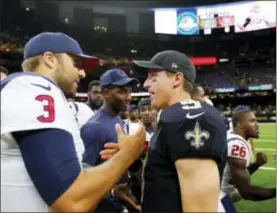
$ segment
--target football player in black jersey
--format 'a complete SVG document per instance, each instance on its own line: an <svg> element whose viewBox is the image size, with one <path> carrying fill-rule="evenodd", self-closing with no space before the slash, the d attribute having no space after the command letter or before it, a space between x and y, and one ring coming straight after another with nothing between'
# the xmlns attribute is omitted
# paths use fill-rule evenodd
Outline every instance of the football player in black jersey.
<svg viewBox="0 0 277 213"><path fill-rule="evenodd" d="M226 128L223 120L219 112L213 107L205 103L201 103L191 99L190 93L196 77L195 69L189 58L185 55L177 51L168 50L156 54L150 61L133 61L135 71L139 69L147 71L148 76L143 86L150 92L151 106L159 110L157 128L151 140L146 160L143 174L142 207L142 212L217 212L219 201L220 184L224 167L226 163L227 150L226 133Z"/></svg>

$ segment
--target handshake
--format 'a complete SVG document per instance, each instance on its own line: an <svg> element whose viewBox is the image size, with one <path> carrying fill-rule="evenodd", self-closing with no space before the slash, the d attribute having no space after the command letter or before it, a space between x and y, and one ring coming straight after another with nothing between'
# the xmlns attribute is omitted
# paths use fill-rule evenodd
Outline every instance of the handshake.
<svg viewBox="0 0 277 213"><path fill-rule="evenodd" d="M102 160L107 160L109 159L117 153L120 152L125 152L130 154L130 155L133 159L131 160L135 160L139 158L144 149L146 140L146 135L145 128L142 124L139 128L134 134L128 136L124 134L123 130L122 129L119 124L116 124L115 128L118 139L118 143L111 142L107 143L105 143L104 148L104 150L100 152L100 156Z"/></svg>

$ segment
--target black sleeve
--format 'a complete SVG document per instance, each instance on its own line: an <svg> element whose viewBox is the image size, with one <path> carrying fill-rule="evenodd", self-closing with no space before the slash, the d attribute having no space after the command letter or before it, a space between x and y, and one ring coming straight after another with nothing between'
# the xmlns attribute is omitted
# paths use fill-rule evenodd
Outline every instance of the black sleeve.
<svg viewBox="0 0 277 213"><path fill-rule="evenodd" d="M226 127L224 126L211 125L210 122L206 122L203 118L198 119L185 120L179 122L171 123L167 123L163 124L163 129L165 141L169 156L173 162L180 158L211 158L218 162L220 162L224 156L226 157L227 150L226 133Z"/></svg>

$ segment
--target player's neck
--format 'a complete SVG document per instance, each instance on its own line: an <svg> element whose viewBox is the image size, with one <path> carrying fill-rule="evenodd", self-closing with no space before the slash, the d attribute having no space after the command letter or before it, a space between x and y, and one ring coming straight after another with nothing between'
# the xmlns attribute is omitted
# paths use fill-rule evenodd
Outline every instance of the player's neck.
<svg viewBox="0 0 277 213"><path fill-rule="evenodd" d="M190 94L184 91L180 92L178 92L172 93L170 100L168 103L169 103L169 107L170 106L179 102L187 100L190 100L191 98Z"/></svg>
<svg viewBox="0 0 277 213"><path fill-rule="evenodd" d="M119 115L119 111L118 111L114 109L110 106L104 102L103 106L100 108L105 111L112 116L116 117L117 116Z"/></svg>
<svg viewBox="0 0 277 213"><path fill-rule="evenodd" d="M234 133L240 136L247 141L249 139L244 133L244 132L236 129L235 128Z"/></svg>
<svg viewBox="0 0 277 213"><path fill-rule="evenodd" d="M99 110L100 107L94 103L90 100L89 99L88 104L92 110Z"/></svg>
<svg viewBox="0 0 277 213"><path fill-rule="evenodd" d="M130 118L128 119L133 123L138 123L139 121L139 119L135 118L136 119Z"/></svg>
<svg viewBox="0 0 277 213"><path fill-rule="evenodd" d="M43 76L49 79L55 83L57 84L57 82L53 75L52 76L52 72L48 72L50 71L43 69L41 66L41 68L34 71L33 72Z"/></svg>

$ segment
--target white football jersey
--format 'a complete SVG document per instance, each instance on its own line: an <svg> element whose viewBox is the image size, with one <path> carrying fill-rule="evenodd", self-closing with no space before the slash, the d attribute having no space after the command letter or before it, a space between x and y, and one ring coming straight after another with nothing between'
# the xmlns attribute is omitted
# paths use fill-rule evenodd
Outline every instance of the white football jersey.
<svg viewBox="0 0 277 213"><path fill-rule="evenodd" d="M133 134L138 131L139 127L143 124L140 122L132 122L129 120L128 119L129 131L129 135Z"/></svg>
<svg viewBox="0 0 277 213"><path fill-rule="evenodd" d="M247 168L250 164L251 160L251 152L252 154L251 144L239 135L238 135L234 133L228 133L227 136L228 156L229 157L241 159L246 161L246 166ZM227 162L224 171L223 176L221 189L224 194L228 192L228 190L233 189L235 185L230 184L231 179L232 181L231 173L229 165L227 160Z"/></svg>
<svg viewBox="0 0 277 213"><path fill-rule="evenodd" d="M95 113L87 104L79 102L69 102L69 105L72 110L75 117L78 125L80 129Z"/></svg>
<svg viewBox="0 0 277 213"><path fill-rule="evenodd" d="M82 156L84 149L83 143L81 139L78 126L66 99L62 91L50 80L37 74L25 72L25 73L13 74L1 82L1 212L46 212L50 211L47 205L42 199L38 193L25 167L21 153L16 142L11 133L18 131L55 128L64 130L72 134L74 140L76 152L81 162Z"/></svg>
<svg viewBox="0 0 277 213"><path fill-rule="evenodd" d="M234 130L232 121L229 121L229 129L227 133L233 133ZM228 118L228 120L229 120L229 119Z"/></svg>

